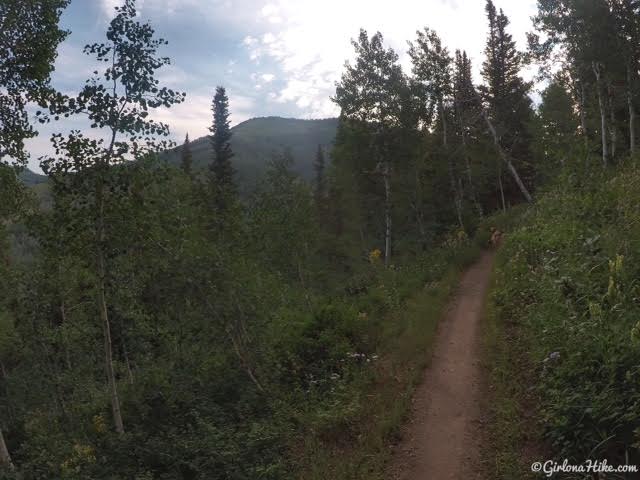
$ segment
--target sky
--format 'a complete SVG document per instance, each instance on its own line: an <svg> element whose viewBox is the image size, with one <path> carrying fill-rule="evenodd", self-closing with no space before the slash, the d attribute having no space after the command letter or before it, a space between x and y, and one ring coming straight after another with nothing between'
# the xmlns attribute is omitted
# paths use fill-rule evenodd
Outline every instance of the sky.
<svg viewBox="0 0 640 480"><path fill-rule="evenodd" d="M162 85L188 94L186 102L170 109L160 109L153 114L154 118L169 124L173 140L181 144L187 132L193 140L206 134L211 121L210 104L216 85L226 86L230 101L231 120L233 125L251 118L271 115L299 118L325 118L337 116L339 111L330 99L347 61L354 59L351 42L363 27L371 34L381 31L387 45L396 51L406 72L410 71L407 41L415 39L415 31L427 27L437 31L450 50L463 49L472 57L477 83L487 29L482 0L137 0L139 18L151 22L159 36L170 42L160 53L171 58L171 65L157 72ZM72 32L60 46L52 80L55 87L67 94L77 93L96 67L95 62L81 50L85 44L103 41L108 24L121 0L72 0L61 20L63 28ZM536 0L494 0L511 20L510 30L522 50L526 45L526 32L531 30L531 18L536 12ZM71 119L40 127L40 136L28 142L27 148L31 154L30 167L38 172L38 158L51 153L50 133L87 128L82 119Z"/></svg>

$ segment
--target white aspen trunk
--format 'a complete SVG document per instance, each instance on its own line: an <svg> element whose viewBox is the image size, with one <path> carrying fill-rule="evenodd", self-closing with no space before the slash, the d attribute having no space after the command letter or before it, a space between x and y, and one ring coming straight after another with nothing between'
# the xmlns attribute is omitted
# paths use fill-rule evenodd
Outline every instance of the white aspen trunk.
<svg viewBox="0 0 640 480"><path fill-rule="evenodd" d="M506 212L506 205L504 191L502 179L502 170L499 165L497 176L499 189L501 200L502 208L503 212Z"/></svg>
<svg viewBox="0 0 640 480"><path fill-rule="evenodd" d="M501 146L495 129L490 119L486 110L483 105L482 110L482 114L489 129L489 130L493 137L495 145L503 161L507 166L508 169L526 200L527 202L532 203L533 199L531 195L521 179L517 171L506 153ZM502 184L500 178L500 186Z"/></svg>
<svg viewBox="0 0 640 480"><path fill-rule="evenodd" d="M588 148L588 135L586 115L586 91L585 86L583 81L581 79L581 86L579 106L580 114L581 127L584 143L586 148Z"/></svg>
<svg viewBox="0 0 640 480"><path fill-rule="evenodd" d="M98 307L103 328L105 367L108 383L114 423L116 431L119 435L124 435L124 426L121 411L113 362L113 351L110 322L106 298L106 265L104 247L106 238L105 215L104 181L102 169L108 170L112 160L118 131L116 126L111 126L110 144L102 164L96 165L98 175L95 195L97 211L96 240L97 240L96 251L98 274ZM127 102L119 106L119 111L113 106L110 113L116 120L122 112ZM113 76L113 96L117 97L117 78ZM112 68L115 68L116 60L116 49L112 51Z"/></svg>
<svg viewBox="0 0 640 480"><path fill-rule="evenodd" d="M412 202L412 206L414 210L418 224L420 235L423 245L426 245L426 230L424 224L424 215L420 207L422 200L420 180L419 172L416 166L415 174L415 178L416 182L415 191L414 201Z"/></svg>
<svg viewBox="0 0 640 480"><path fill-rule="evenodd" d="M242 353L240 348L239 343L234 336L233 332L229 332L229 336L233 346L236 354L238 358L243 365L249 377L253 383L260 392L264 392L264 389L256 377L250 364Z"/></svg>
<svg viewBox="0 0 640 480"><path fill-rule="evenodd" d="M580 91L579 108L581 127L585 151L584 149L585 160L584 158L585 166L585 170L588 171L590 167L590 160L589 141L587 125L586 112L586 90L584 81L580 78Z"/></svg>
<svg viewBox="0 0 640 480"><path fill-rule="evenodd" d="M607 122L606 109L604 102L602 91L601 72L601 67L599 63L593 62L592 66L596 79L596 86L599 106L601 119L601 132L602 154L603 167L608 167L609 155L607 137Z"/></svg>
<svg viewBox="0 0 640 480"><path fill-rule="evenodd" d="M134 377L129 358L128 351L126 345L126 341L125 343L123 339L123 352L126 366L128 375L129 383L130 385L134 385Z"/></svg>
<svg viewBox="0 0 640 480"><path fill-rule="evenodd" d="M608 104L610 119L610 123L609 127L610 131L611 149L611 160L615 161L617 149L617 139L616 122L614 104L614 100L613 89L610 83L607 90L608 96Z"/></svg>
<svg viewBox="0 0 640 480"><path fill-rule="evenodd" d="M7 447L2 429L0 429L0 465L1 465L13 471L14 467L10 454Z"/></svg>
<svg viewBox="0 0 640 480"><path fill-rule="evenodd" d="M472 201L480 217L485 216L481 205L477 197L477 195L472 177L472 172L470 160L467 148L467 142L466 127L463 115L463 110L456 101L458 114L464 158L465 160L465 167L467 179L469 186L469 193Z"/></svg>
<svg viewBox="0 0 640 480"><path fill-rule="evenodd" d="M633 76L632 69L631 65L627 65L627 98L629 117L629 127L630 149L630 155L634 156L636 148L636 131L635 126L636 114L634 105L633 84Z"/></svg>
<svg viewBox="0 0 640 480"><path fill-rule="evenodd" d="M440 99L438 107L440 117L443 130L443 145L448 164L449 173L452 192L454 196L454 205L455 205L458 222L461 228L464 229L464 225L462 217L462 196L457 184L456 179L455 165L453 157L448 150L448 125L445 116L444 107L442 102Z"/></svg>
<svg viewBox="0 0 640 480"><path fill-rule="evenodd" d="M98 305L103 328L105 363L105 367L109 385L114 422L117 433L124 434L124 428L117 388L113 363L113 356L111 330L106 299L106 270L104 250L105 233L104 216L104 196L102 178L96 190L96 200L98 205L97 236L98 241L97 250L98 276Z"/></svg>
<svg viewBox="0 0 640 480"><path fill-rule="evenodd" d="M383 173L385 190L385 224L386 222L385 231L385 266L389 267L391 259L391 247L392 225L391 189L390 180L391 169L389 161L385 160Z"/></svg>

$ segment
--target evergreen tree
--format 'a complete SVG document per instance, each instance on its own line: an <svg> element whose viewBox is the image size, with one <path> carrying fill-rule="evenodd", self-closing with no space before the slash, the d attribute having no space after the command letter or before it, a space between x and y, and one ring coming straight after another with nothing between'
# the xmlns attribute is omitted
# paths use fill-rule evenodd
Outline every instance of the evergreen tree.
<svg viewBox="0 0 640 480"><path fill-rule="evenodd" d="M576 153L577 126L578 121L574 112L573 100L565 87L560 81L555 80L542 92L542 100L538 113L538 121L540 128L537 141L541 147L540 157L545 159L545 172L539 172L547 177L559 166L565 167L569 161L573 159Z"/></svg>
<svg viewBox="0 0 640 480"><path fill-rule="evenodd" d="M495 130L496 140L509 156L513 158L515 163L514 167L525 174L523 180L531 186L533 177L532 158L528 125L532 117L531 101L528 95L530 85L519 76L523 60L511 35L506 31L510 22L502 10L497 11L492 0L487 0L485 8L489 25L489 29L482 72L485 84L482 88L483 95L488 107L488 114ZM498 163L498 184L503 195L501 166L502 162Z"/></svg>
<svg viewBox="0 0 640 480"><path fill-rule="evenodd" d="M470 138L477 128L477 122L482 112L482 106L479 101L479 96L473 83L471 62L466 52L457 50L455 56L453 89L455 126L462 148L462 155L464 159L469 195L479 215L483 216L484 210L478 196L471 163Z"/></svg>
<svg viewBox="0 0 640 480"><path fill-rule="evenodd" d="M185 139L182 149L181 156L181 167L184 173L190 176L192 172L193 156L188 133L187 132Z"/></svg>
<svg viewBox="0 0 640 480"><path fill-rule="evenodd" d="M210 177L214 198L214 204L219 211L224 211L229 205L229 199L235 194L236 190L234 182L234 176L235 172L231 162L233 155L230 143L232 135L229 118L229 101L224 87L217 87L212 106L213 116L213 123L209 130L211 133L210 139L213 147L213 158L210 167Z"/></svg>

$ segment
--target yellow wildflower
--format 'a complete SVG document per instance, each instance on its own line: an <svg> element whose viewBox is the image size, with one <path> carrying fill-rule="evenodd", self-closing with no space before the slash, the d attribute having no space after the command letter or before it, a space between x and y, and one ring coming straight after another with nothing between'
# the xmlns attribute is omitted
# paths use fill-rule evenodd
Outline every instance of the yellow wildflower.
<svg viewBox="0 0 640 480"><path fill-rule="evenodd" d="M106 422L103 416L101 414L99 415L95 415L92 420L93 420L93 426L96 432L99 433L103 433L107 430Z"/></svg>

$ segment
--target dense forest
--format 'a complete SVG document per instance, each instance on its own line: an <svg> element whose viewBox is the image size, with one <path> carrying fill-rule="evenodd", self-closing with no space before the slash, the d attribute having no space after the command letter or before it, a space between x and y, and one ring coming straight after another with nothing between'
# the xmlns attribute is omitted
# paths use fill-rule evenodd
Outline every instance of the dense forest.
<svg viewBox="0 0 640 480"><path fill-rule="evenodd" d="M88 63L101 65L73 95L56 91L50 80L59 45L70 33L58 25L69 0L0 0L0 479L379 479L404 419L438 320L459 273L487 246L491 226L510 232L499 256L487 309L494 418L488 450L490 478L526 478L519 447L532 440L559 459L605 458L619 463L638 459L640 416L638 293L638 194L636 109L640 102L640 2L633 0L539 0L526 51L518 51L506 14L491 0L486 0L487 37L479 84L474 79L474 65L465 51L450 51L436 31L426 27L409 40L410 71L402 71L398 54L385 45L383 34L361 30L352 42L356 59L346 64L332 99L341 111L333 145L314 144L313 174L301 177L292 148L259 153L270 157L259 179L250 187L238 181L227 91L220 85L212 96L208 159L196 161L188 138L179 150L169 139L169 126L153 120L153 110L182 103L187 95L161 85L158 74L171 60L161 55L167 42L137 16L135 0L123 0L103 38L85 47ZM22 180L29 156L25 144L39 126L76 117L87 119L87 130L51 136L52 154L39 160L51 198L45 205ZM523 80L525 67L535 68L542 90L539 104L533 103L534 83Z"/></svg>

